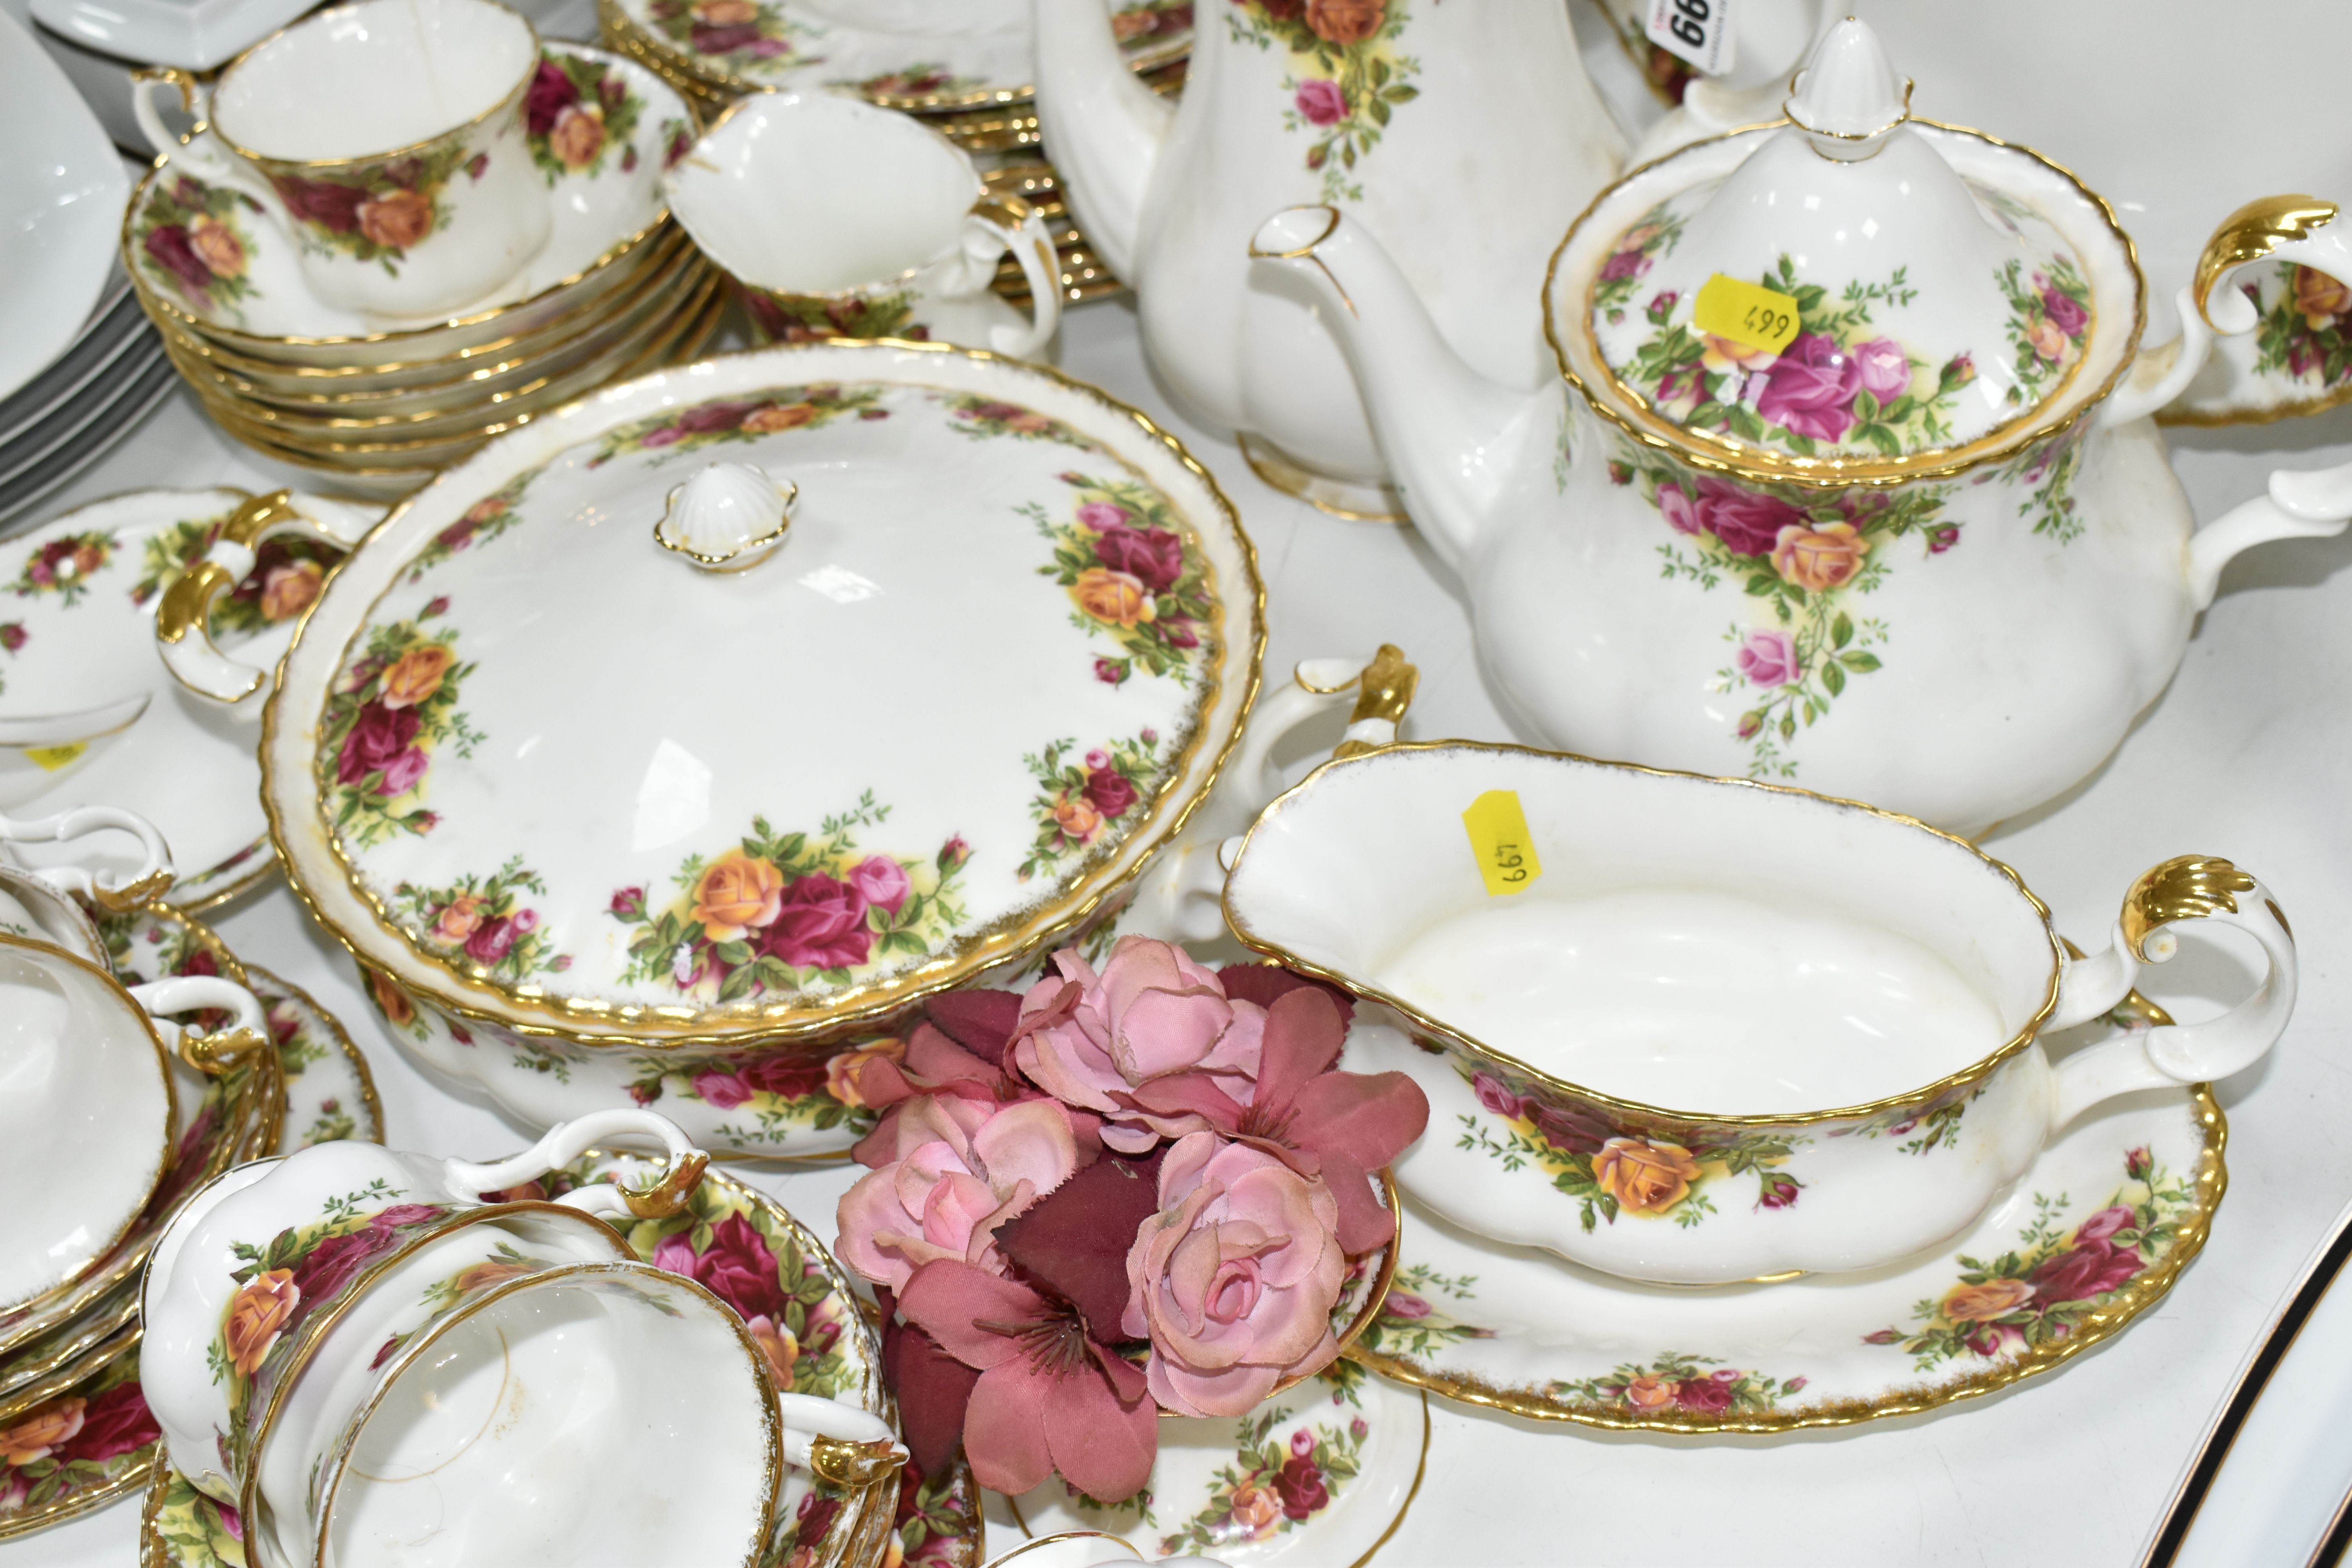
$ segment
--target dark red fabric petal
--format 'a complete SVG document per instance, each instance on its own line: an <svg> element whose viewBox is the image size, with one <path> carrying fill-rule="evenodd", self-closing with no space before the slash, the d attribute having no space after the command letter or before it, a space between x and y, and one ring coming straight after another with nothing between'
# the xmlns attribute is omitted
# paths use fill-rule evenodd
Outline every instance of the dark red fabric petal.
<svg viewBox="0 0 2352 1568"><path fill-rule="evenodd" d="M1297 987L1285 993L1267 1009L1255 1101L1263 1112L1276 1112L1288 1108L1300 1089L1336 1063L1346 1035L1346 1022L1321 988Z"/></svg>
<svg viewBox="0 0 2352 1568"><path fill-rule="evenodd" d="M986 1063L1001 1063L1020 1015L1022 997L1016 993L986 989L971 989L946 993L932 998L925 1006L930 1021L950 1039Z"/></svg>
<svg viewBox="0 0 2352 1568"><path fill-rule="evenodd" d="M1126 1261L1141 1226L1158 1212L1157 1179L1161 1150L1142 1160L1108 1154L1075 1174L1025 1212L1000 1226L994 1236L999 1249L1023 1277L1076 1305L1090 1336L1108 1343L1125 1338L1121 1326L1130 1291Z"/></svg>
<svg viewBox="0 0 2352 1568"><path fill-rule="evenodd" d="M1329 996L1339 1011L1343 1026L1352 1019L1352 1002L1344 992L1323 982L1307 977L1272 963L1230 964L1218 971L1218 977L1229 999L1248 1001L1269 1009L1280 996L1301 988L1310 988Z"/></svg>
<svg viewBox="0 0 2352 1568"><path fill-rule="evenodd" d="M916 1467L928 1475L945 1475L963 1437L967 1405L981 1373L947 1353L926 1331L898 1320L895 1302L887 1288L877 1288L876 1294L882 1309L883 1370L886 1382L898 1400L903 1433Z"/></svg>

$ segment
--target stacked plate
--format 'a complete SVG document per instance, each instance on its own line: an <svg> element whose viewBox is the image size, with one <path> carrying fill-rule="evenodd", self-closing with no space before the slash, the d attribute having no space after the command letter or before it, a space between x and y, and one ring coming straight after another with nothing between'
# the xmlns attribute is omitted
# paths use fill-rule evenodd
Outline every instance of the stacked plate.
<svg viewBox="0 0 2352 1568"><path fill-rule="evenodd" d="M0 1542L29 1534L141 1490L160 1463L159 1431L140 1387L139 1284L147 1255L184 1198L232 1164L314 1143L354 1136L382 1142L379 1104L367 1063L338 1022L299 989L237 959L209 928L165 905L103 918L99 928L116 975L128 986L181 974L217 974L247 985L264 1005L278 1050L212 1079L175 1062L172 1068L177 1098L172 1154L156 1188L110 1251L39 1294L0 1311Z"/></svg>
<svg viewBox="0 0 2352 1568"><path fill-rule="evenodd" d="M579 93L604 105L596 145L552 147L543 131L531 136L555 214L549 240L525 271L472 312L416 324L373 322L319 301L306 288L290 240L239 194L209 185L163 163L133 193L120 240L141 303L161 331L168 356L222 428L266 457L295 468L310 486L382 497L406 492L493 437L614 380L696 354L716 331L724 303L718 275L669 217L659 187L663 167L692 142L699 125L690 104L646 67L578 44L548 43L543 58Z"/></svg>
<svg viewBox="0 0 2352 1568"><path fill-rule="evenodd" d="M163 345L141 311L128 279L117 269L109 280L100 303L63 351L24 385L0 400L0 521L16 516L80 473L119 441L176 383Z"/></svg>
<svg viewBox="0 0 2352 1568"><path fill-rule="evenodd" d="M849 92L881 106L917 114L989 166L992 193L1020 195L1045 211L1057 247L1066 302L1078 302L1117 291L1122 284L1098 261L1062 203L1055 172L1041 153L1025 5L1000 0L945 10L939 0L893 9L895 26L847 26L820 0L597 0L604 45L656 71L710 119L745 93L767 90ZM1134 69L1156 90L1171 96L1181 89L1192 43L1194 6L1190 0L1105 0L1108 22ZM1007 260L997 291L1018 302L1028 294L1018 268Z"/></svg>

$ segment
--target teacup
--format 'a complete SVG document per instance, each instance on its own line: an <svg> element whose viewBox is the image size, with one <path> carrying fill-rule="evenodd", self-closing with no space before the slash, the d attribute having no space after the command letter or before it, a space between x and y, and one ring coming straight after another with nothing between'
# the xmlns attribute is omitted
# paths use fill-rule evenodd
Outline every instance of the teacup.
<svg viewBox="0 0 2352 1568"><path fill-rule="evenodd" d="M132 1225L173 1163L177 1104L170 1053L205 1070L216 1070L237 1054L259 1048L270 1038L263 1008L247 989L219 976L188 976L125 987L101 962L45 940L0 933L0 1177L9 1193L41 1194L40 1201L0 1205L0 1311L27 1310L69 1289L102 1262ZM187 1032L163 1016L214 1008L229 1013L231 1026L212 1035Z"/></svg>
<svg viewBox="0 0 2352 1568"><path fill-rule="evenodd" d="M1061 303L1060 266L1041 216L1016 196L991 197L969 156L944 137L907 115L837 96L770 93L750 95L731 106L664 178L672 211L704 252L730 275L752 324L771 342L888 337L947 342L1018 357L1037 357L1057 331ZM1000 258L1008 249L1021 267L1031 290L1033 319L1025 321L991 289Z"/></svg>
<svg viewBox="0 0 2352 1568"><path fill-rule="evenodd" d="M537 33L521 16L490 0L365 0L315 14L252 47L225 68L207 95L187 73L171 68L138 73L133 104L139 124L162 159L252 199L293 243L306 282L320 300L370 316L395 320L446 314L483 299L520 272L547 240L553 211L526 135L525 99L540 66ZM242 259L233 236L197 224L179 237L216 272ZM201 124L184 143L162 123L152 89L169 82ZM206 247L227 247L217 260Z"/></svg>
<svg viewBox="0 0 2352 1568"><path fill-rule="evenodd" d="M601 1506L596 1479L646 1442L665 1439L664 1462L646 1468L672 1484L662 1522L682 1561L748 1562L772 1519L781 1462L781 1426L761 1353L731 1311L688 1281L642 1266L602 1215L669 1214L685 1202L708 1163L672 1123L650 1112L620 1110L560 1125L523 1155L488 1166L339 1142L232 1169L192 1196L156 1247L142 1285L142 1382L174 1465L208 1494L240 1510L259 1564L326 1563L666 1560L653 1522ZM502 1193L614 1139L658 1142L670 1156L665 1174L642 1191L598 1184L551 1202L499 1202ZM423 1514L443 1528L430 1548L401 1534Z"/></svg>
<svg viewBox="0 0 2352 1568"><path fill-rule="evenodd" d="M2294 943L2270 890L2224 860L2187 857L2156 867L2130 889L2107 952L2074 959L2017 874L1960 838L1872 807L1780 786L1636 768L1513 747L1450 743L1396 746L1326 765L1262 814L1236 856L1223 897L1232 929L1250 946L1342 985L1368 1003L1347 1046L1351 1069L1409 1071L1430 1095L1432 1131L1394 1167L1407 1194L1465 1228L1637 1280L1707 1285L1876 1267L1943 1241L1974 1222L2062 1127L2114 1095L2225 1078L2262 1058L2285 1027L2297 987ZM2129 1030L2052 1063L2041 1037L2116 1010L2144 964L2171 957L2174 922L2197 917L2249 932L2268 968L2253 996L2211 1022Z"/></svg>

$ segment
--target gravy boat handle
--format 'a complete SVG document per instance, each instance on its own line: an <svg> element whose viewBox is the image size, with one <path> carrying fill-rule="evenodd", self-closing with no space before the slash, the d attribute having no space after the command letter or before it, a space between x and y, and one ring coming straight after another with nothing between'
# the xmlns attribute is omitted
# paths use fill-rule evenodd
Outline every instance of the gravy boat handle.
<svg viewBox="0 0 2352 1568"><path fill-rule="evenodd" d="M2253 994L2218 1018L2189 1026L2164 1022L2129 1032L2072 1056L2055 1067L2051 1131L2056 1132L2099 1101L2133 1091L2213 1081L2243 1070L2265 1056L2284 1031L2297 995L2297 963L2293 933L2273 893L2257 879L2219 858L2184 856L2145 872L2126 895L2108 951L2091 958L2068 962L2063 970L2058 1004L2047 1027L2060 1029L2105 1015L2130 994L2145 963L2169 961L2179 945L2170 925L2188 919L2211 919L2251 933L2263 949L2268 969Z"/></svg>
<svg viewBox="0 0 2352 1568"><path fill-rule="evenodd" d="M259 704L247 702L268 685L268 670L223 652L211 637L206 622L215 599L232 589L254 569L257 547L268 534L298 531L345 550L354 547L382 516L383 510L283 490L248 498L165 592L156 612L155 634L164 664L177 681L194 694L247 713L257 713Z"/></svg>
<svg viewBox="0 0 2352 1568"><path fill-rule="evenodd" d="M1395 645L1382 645L1371 660L1335 657L1300 661L1291 682L1261 700L1250 715L1244 734L1219 783L1179 842L1163 852L1120 920L1121 931L1182 942L1207 942L1225 934L1222 891L1239 835L1286 786L1271 758L1276 745L1297 726L1353 697L1349 722L1333 757L1352 757L1397 742L1399 724L1417 690L1418 672Z"/></svg>

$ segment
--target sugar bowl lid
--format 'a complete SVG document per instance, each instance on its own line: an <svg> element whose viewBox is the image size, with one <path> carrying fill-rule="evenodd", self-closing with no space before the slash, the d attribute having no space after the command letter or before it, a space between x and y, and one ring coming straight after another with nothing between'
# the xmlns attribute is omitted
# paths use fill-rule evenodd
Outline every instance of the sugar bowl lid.
<svg viewBox="0 0 2352 1568"><path fill-rule="evenodd" d="M1547 291L1547 324L1569 377L1643 438L1767 478L1882 478L1965 463L2104 395L2137 337L2140 281L2128 243L2102 203L2055 165L1989 137L1913 119L1910 81L1897 76L1870 27L1851 16L1828 31L1791 85L1784 122L1698 143L1634 172L1596 200L1564 243Z"/></svg>
<svg viewBox="0 0 2352 1568"><path fill-rule="evenodd" d="M646 376L498 441L406 503L344 564L289 655L265 721L265 800L301 893L361 958L454 1010L593 1044L804 1037L874 1017L1066 935L1173 836L1215 777L1256 685L1263 595L1248 541L1209 476L1139 414L1049 370L950 349L877 343L782 347Z"/></svg>

